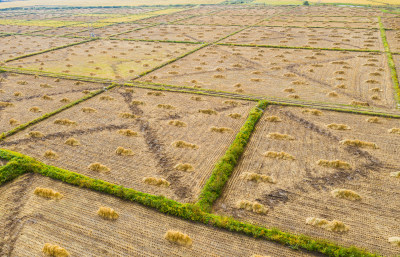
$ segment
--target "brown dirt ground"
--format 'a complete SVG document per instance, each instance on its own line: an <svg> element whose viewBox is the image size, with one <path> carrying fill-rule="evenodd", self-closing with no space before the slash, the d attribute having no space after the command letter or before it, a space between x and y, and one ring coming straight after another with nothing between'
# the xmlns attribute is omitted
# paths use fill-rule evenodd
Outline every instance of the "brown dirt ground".
<svg viewBox="0 0 400 257"><path fill-rule="evenodd" d="M8 63L11 66L20 66L24 68L38 70L60 73L67 73L73 75L78 75L116 79L129 79L134 78L141 73L149 70L157 66L181 55L199 46L190 44L161 43L147 42L132 42L112 40L98 40L90 42L26 58ZM81 58L84 56L88 58Z"/></svg>
<svg viewBox="0 0 400 257"><path fill-rule="evenodd" d="M292 250L286 247L264 240L258 240L245 236L186 221L170 216L165 215L153 210L131 202L123 201L117 198L73 186L38 175L28 174L12 182L0 187L0 206L5 207L7 213L0 213L0 234L5 239L3 249L0 248L0 253L13 256L41 256L41 252L45 243L57 244L63 247L73 256L240 256L249 256L253 254L259 254L275 256L316 256L314 255ZM192 247L178 246L163 239L167 230L178 230L189 235L193 241ZM62 193L64 197L57 201L44 199L33 194L35 187L47 187ZM119 214L119 218L115 221L102 220L96 213L100 206L107 206L112 208Z"/></svg>
<svg viewBox="0 0 400 257"><path fill-rule="evenodd" d="M51 48L69 44L77 42L82 41L81 39L71 38L57 38L34 36L26 36L16 35L14 36L0 37L0 61L35 52L37 52ZM25 43L29 42L29 44Z"/></svg>
<svg viewBox="0 0 400 257"><path fill-rule="evenodd" d="M0 108L0 133L8 131L18 125L9 125L9 119L16 119L21 124L28 122L45 114L46 113L53 111L67 104L59 101L62 99L67 98L73 101L83 97L85 94L81 91L88 90L96 90L101 88L105 85L90 83L86 83L79 85L74 85L74 81L64 80L60 79L60 82L54 82L53 78L40 77L36 79L32 76L11 74L7 73L0 74L0 77L6 80L0 83L0 102L11 102L13 106ZM38 113L30 112L29 109L36 106L40 108L41 112ZM50 96L55 100L47 100L41 99L44 94ZM44 88L40 86L42 84L48 84L53 88ZM25 81L29 83L26 85L21 85L17 83L20 81ZM22 96L14 96L15 92L20 92Z"/></svg>
<svg viewBox="0 0 400 257"><path fill-rule="evenodd" d="M262 45L291 46L300 47L338 48L347 49L364 49L383 50L383 44L381 41L380 32L376 31L355 29L324 29L316 28L312 29L300 28L263 27L262 27L256 27L242 31L222 41L224 43L249 44Z"/></svg>
<svg viewBox="0 0 400 257"><path fill-rule="evenodd" d="M215 211L241 219L312 236L332 240L344 245L355 245L388 256L394 256L399 250L388 242L388 238L398 234L398 223L396 211L400 206L397 200L400 195L398 179L390 176L390 172L399 171L398 154L400 143L400 136L386 132L389 128L400 127L400 121L395 119L382 119L380 124L370 123L365 120L370 116L356 115L325 111L319 116L303 113L303 108L271 106L267 108L251 139L243 157L228 183L222 197L216 205ZM309 217L314 217L340 220L350 227L347 233L336 233L306 225L305 220ZM234 209L236 201L243 199L259 202L270 207L269 214L259 215ZM274 177L277 184L257 184L245 181L239 177L244 172L255 172ZM361 201L351 201L330 197L330 191L337 188L352 189L361 195ZM320 159L347 161L353 167L351 171L339 170L321 167L315 163ZM346 147L338 143L344 139L357 139L376 143L380 149L358 149L354 147ZM269 159L261 155L267 151L284 151L296 157L295 161ZM296 138L292 141L283 141L270 139L266 136L272 132L284 133ZM330 123L347 124L352 130L341 131L325 128ZM266 117L273 115L281 118L282 122L267 122Z"/></svg>
<svg viewBox="0 0 400 257"><path fill-rule="evenodd" d="M151 80L158 83L186 86L199 86L203 88L227 91L231 92L239 90L245 94L263 95L273 97L286 98L293 94L298 95L300 99L334 103L349 104L352 99L369 102L371 106L375 106L391 108L395 106L392 84L385 54L328 51L279 49L248 47L212 46L200 50L174 63L175 67L170 65L142 78L142 80ZM326 95L333 90L338 94L337 98ZM372 93L370 89L379 87L382 92ZM382 100L370 100L373 94L378 95ZM287 88L292 88L295 92L283 92ZM347 87L345 89L336 87L343 84ZM239 88L234 86L238 83L242 84ZM371 76L372 73L379 76Z"/></svg>
<svg viewBox="0 0 400 257"><path fill-rule="evenodd" d="M158 40L182 41L195 42L213 42L236 31L242 27L231 26L227 27L221 26L205 26L183 25L160 25L158 26L144 29L127 33L117 36L117 38L128 39L135 39Z"/></svg>
<svg viewBox="0 0 400 257"><path fill-rule="evenodd" d="M394 29L399 30L400 28L400 17L385 17L387 18L382 18L382 20L383 24L386 29Z"/></svg>
<svg viewBox="0 0 400 257"><path fill-rule="evenodd" d="M175 93L162 93L166 96L155 96L147 95L148 90L135 89L136 93L125 93L125 89L115 89L105 94L114 97L113 101L100 101L102 94L31 127L23 132L11 137L0 145L7 148L32 156L50 164L114 183L123 185L137 190L154 194L161 194L173 199L185 202L194 201L209 176L217 160L224 154L242 125L250 109L255 103L241 101L239 106L233 107L223 103L227 99L212 97L202 97L203 101L195 101L191 99L191 95ZM141 181L145 177L153 177L164 178L170 182L171 186L167 188L146 185ZM89 170L87 166L98 161L111 169L110 173L101 173ZM181 140L198 145L199 149L182 149L176 148L171 145L176 140ZM196 168L194 172L184 172L175 170L174 166L179 163L189 163ZM115 152L118 146L133 149L134 156L118 156ZM26 135L29 131L40 131L48 136L42 139L28 139ZM132 129L140 134L136 137L126 137L117 133L119 129ZM52 124L57 119L68 119L78 123L73 126L65 126ZM63 144L70 136L79 140L82 145L77 147L71 147ZM42 156L47 149L54 151L59 155L59 159L49 160ZM219 133L210 131L212 126L232 128L232 133ZM179 120L187 123L187 127L181 128L169 125L170 120ZM118 115L123 112L128 112L141 117L137 119L124 119ZM200 109L213 109L217 111L217 115L209 115L197 112ZM80 110L83 106L97 109L97 113L84 113ZM166 110L157 107L158 104L170 104L176 109ZM128 104L133 100L139 100L145 102L145 106L137 106ZM242 119L233 119L227 116L232 113L238 113L242 115Z"/></svg>

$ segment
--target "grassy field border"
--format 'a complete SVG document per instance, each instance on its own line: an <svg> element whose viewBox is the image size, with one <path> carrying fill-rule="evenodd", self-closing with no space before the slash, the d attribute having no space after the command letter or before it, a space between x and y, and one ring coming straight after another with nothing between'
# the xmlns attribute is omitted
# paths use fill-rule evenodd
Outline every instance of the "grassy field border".
<svg viewBox="0 0 400 257"><path fill-rule="evenodd" d="M220 196L224 188L243 153L252 133L254 130L257 123L261 117L268 104L266 101L260 101L250 112L246 121L240 130L233 142L225 153L216 164L209 179L207 181L201 191L196 204L203 212L211 212L213 204Z"/></svg>
<svg viewBox="0 0 400 257"><path fill-rule="evenodd" d="M335 243L320 239L314 239L308 236L281 231L275 228L269 228L245 222L237 221L230 217L216 215L204 212L197 205L180 203L162 196L157 196L137 191L136 190L89 177L73 172L41 163L30 157L4 149L0 149L0 158L10 160L5 166L0 167L0 186L12 180L25 173L35 173L76 186L114 196L129 201L137 203L156 210L162 213L180 218L186 220L204 224L236 233L243 234L255 238L275 242L284 246L289 247L295 250L305 250L311 252L319 253L329 256L336 257L340 256L347 257L371 257L380 256L356 247L342 247Z"/></svg>
<svg viewBox="0 0 400 257"><path fill-rule="evenodd" d="M399 81L395 64L386 36L386 29L385 29L380 17L378 17L380 32L383 44L384 44L385 52L387 56L389 69L390 69L392 81L395 93L395 100L397 103L397 108L400 108L400 88Z"/></svg>

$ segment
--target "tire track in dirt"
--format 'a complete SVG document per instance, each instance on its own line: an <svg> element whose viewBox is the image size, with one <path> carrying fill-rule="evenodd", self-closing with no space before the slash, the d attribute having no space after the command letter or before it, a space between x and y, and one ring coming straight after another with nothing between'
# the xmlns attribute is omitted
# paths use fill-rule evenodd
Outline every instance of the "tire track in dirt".
<svg viewBox="0 0 400 257"><path fill-rule="evenodd" d="M173 161L168 155L165 149L163 142L158 138L156 129L154 129L148 121L141 118L137 118L136 122L139 126L140 130L144 137L147 146L149 150L153 155L157 163L161 173L165 175L167 180L171 182L172 188L175 194L182 199L187 198L191 198L193 194L192 190L188 187L184 185L180 180L183 175L180 174L173 169ZM144 112L136 105L131 104L133 98L132 94L127 92L123 93L120 92L120 94L124 99L125 102L128 106L132 114L137 115L143 115Z"/></svg>
<svg viewBox="0 0 400 257"><path fill-rule="evenodd" d="M339 170L324 176L311 176L311 171L306 172L306 176L303 181L290 188L286 188L284 189L280 188L268 193L266 193L260 198L256 200L273 208L275 205L284 204L290 201L295 201L296 198L301 196L293 192L300 191L304 193L308 192L307 186L309 186L317 191L325 190L332 186L351 180L357 179L357 177L366 177L371 172L378 172L380 168L384 168L384 164L378 159L367 152L351 146L347 146L343 149L346 151L352 156L357 159L363 159L365 162L357 166L353 169L349 171ZM300 125L338 144L341 139L328 131L307 120L297 116L289 111L278 110L278 112L296 122Z"/></svg>

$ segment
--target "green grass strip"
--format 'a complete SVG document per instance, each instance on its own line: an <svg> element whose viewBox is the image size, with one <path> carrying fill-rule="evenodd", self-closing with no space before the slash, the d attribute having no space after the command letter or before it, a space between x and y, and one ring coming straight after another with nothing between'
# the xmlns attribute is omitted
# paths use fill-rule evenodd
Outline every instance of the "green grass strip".
<svg viewBox="0 0 400 257"><path fill-rule="evenodd" d="M264 45L246 44L226 43L219 43L216 45L232 46L247 47L251 47L270 48L274 48L291 49L295 49L314 50L318 50L337 51L341 51L360 52L381 52L380 50L360 49L352 49L332 48L327 48L309 47L289 46L269 45Z"/></svg>
<svg viewBox="0 0 400 257"><path fill-rule="evenodd" d="M197 205L180 203L162 196L157 196L137 191L136 190L85 176L80 174L41 163L29 157L8 150L0 149L0 157L11 160L6 165L0 168L0 186L5 183L25 173L32 172L76 186L107 194L129 201L138 203L147 207L153 208L162 213L177 217L186 220L204 224L260 239L271 241L291 248L295 250L305 250L323 254L327 256L338 257L375 257L379 255L370 253L365 250L354 247L343 247L326 240L316 239L303 235L294 234L282 231L235 220L229 217L216 215L204 212Z"/></svg>
<svg viewBox="0 0 400 257"><path fill-rule="evenodd" d="M0 134L0 142L5 139L5 138L17 133L18 132L23 130L30 126L40 122L59 113L76 105L91 98L108 90L118 85L114 84L113 84L109 86L91 93L90 93L82 98L81 98L66 105L56 110L49 113L47 113L40 117L26 123L22 124L7 132Z"/></svg>
<svg viewBox="0 0 400 257"><path fill-rule="evenodd" d="M214 203L219 197L221 195L225 185L228 181L242 154L258 121L261 117L267 105L267 101L261 101L258 105L251 110L245 123L240 130L235 139L228 149L224 156L222 156L215 166L210 177L203 188L198 198L196 205L199 206L202 211L210 212Z"/></svg>
<svg viewBox="0 0 400 257"><path fill-rule="evenodd" d="M391 76L394 88L395 94L395 99L397 103L397 107L400 108L400 90L398 77L396 69L395 64L387 39L385 29L381 20L381 17L378 17L380 30L381 36L384 46L385 51L388 59L388 65L390 69L391 73Z"/></svg>
<svg viewBox="0 0 400 257"><path fill-rule="evenodd" d="M92 41L97 40L96 37L95 39L91 39L74 43L57 47L52 48L41 51L28 54L20 56L14 58L8 59L4 61L5 63L17 60L28 57L38 55L44 53L53 51L77 45L86 43Z"/></svg>

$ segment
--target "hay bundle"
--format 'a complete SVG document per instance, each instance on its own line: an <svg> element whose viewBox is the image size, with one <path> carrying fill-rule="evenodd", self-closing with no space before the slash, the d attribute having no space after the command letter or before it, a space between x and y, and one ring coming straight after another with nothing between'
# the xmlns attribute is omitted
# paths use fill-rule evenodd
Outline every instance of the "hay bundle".
<svg viewBox="0 0 400 257"><path fill-rule="evenodd" d="M282 121L279 117L275 116L270 116L266 117L266 120L269 122L281 122Z"/></svg>
<svg viewBox="0 0 400 257"><path fill-rule="evenodd" d="M228 105L235 106L235 107L240 105L240 102L235 101L231 100L226 100L228 101L224 101L223 103Z"/></svg>
<svg viewBox="0 0 400 257"><path fill-rule="evenodd" d="M382 92L382 91L379 87L376 87L369 90L372 92Z"/></svg>
<svg viewBox="0 0 400 257"><path fill-rule="evenodd" d="M202 98L198 96L193 96L192 95L191 100L198 101L202 101Z"/></svg>
<svg viewBox="0 0 400 257"><path fill-rule="evenodd" d="M310 217L306 219L306 224L318 227L331 231L341 233L345 232L349 230L348 226L347 226L342 222L337 220L327 221L329 220L314 217Z"/></svg>
<svg viewBox="0 0 400 257"><path fill-rule="evenodd" d="M20 92L16 92L15 91L14 96L19 97L17 96L22 96L22 93Z"/></svg>
<svg viewBox="0 0 400 257"><path fill-rule="evenodd" d="M355 192L351 190L345 189L336 189L331 191L331 195L337 198L339 198L348 200L355 201L361 200L361 196Z"/></svg>
<svg viewBox="0 0 400 257"><path fill-rule="evenodd" d="M187 125L185 122L177 120L172 120L167 124L172 125L178 127L186 127Z"/></svg>
<svg viewBox="0 0 400 257"><path fill-rule="evenodd" d="M392 245L399 246L400 246L400 237L390 237L389 239L388 237L388 242L392 244Z"/></svg>
<svg viewBox="0 0 400 257"><path fill-rule="evenodd" d="M368 107L369 105L369 103L360 101L352 100L350 103L350 105L359 106L363 106Z"/></svg>
<svg viewBox="0 0 400 257"><path fill-rule="evenodd" d="M400 136L400 128L392 128L387 131L390 133L395 134L399 134Z"/></svg>
<svg viewBox="0 0 400 257"><path fill-rule="evenodd" d="M267 213L269 209L265 206L261 204L256 202L252 202L247 200L241 200L236 203L236 208L240 209L244 209L259 214L265 214Z"/></svg>
<svg viewBox="0 0 400 257"><path fill-rule="evenodd" d="M161 186L168 187L170 184L171 183L166 180L162 178L149 177L145 177L144 179L143 177L143 182L147 184L157 186Z"/></svg>
<svg viewBox="0 0 400 257"><path fill-rule="evenodd" d="M118 219L119 215L118 214L114 209L107 207L100 207L97 212L98 215L104 219L109 220L114 220Z"/></svg>
<svg viewBox="0 0 400 257"><path fill-rule="evenodd" d="M194 168L191 164L187 163L178 163L178 164L174 166L174 168L180 171L191 172L195 171L194 170Z"/></svg>
<svg viewBox="0 0 400 257"><path fill-rule="evenodd" d="M44 95L43 94L42 99L47 100L53 100L53 98L47 95Z"/></svg>
<svg viewBox="0 0 400 257"><path fill-rule="evenodd" d="M198 149L198 146L194 144L190 143L180 140L173 142L171 145L178 148L185 148Z"/></svg>
<svg viewBox="0 0 400 257"><path fill-rule="evenodd" d="M268 151L263 154L266 157L277 159L288 160L295 160L295 157L287 153L282 151L280 152L270 151Z"/></svg>
<svg viewBox="0 0 400 257"><path fill-rule="evenodd" d="M215 110L207 109L201 109L197 111L200 113L211 115L217 115L217 112Z"/></svg>
<svg viewBox="0 0 400 257"><path fill-rule="evenodd" d="M55 257L69 257L70 255L67 250L57 245L53 245L48 243L46 243L43 248L42 251L45 255Z"/></svg>
<svg viewBox="0 0 400 257"><path fill-rule="evenodd" d="M375 143L371 142L369 142L358 140L351 140L348 139L340 141L341 144L346 145L357 147L367 148L378 149L378 147Z"/></svg>
<svg viewBox="0 0 400 257"><path fill-rule="evenodd" d="M321 116L322 114L322 112L318 110L314 109L306 109L301 112L303 113L311 114L317 116Z"/></svg>
<svg viewBox="0 0 400 257"><path fill-rule="evenodd" d="M258 183L262 182L271 183L275 183L274 179L269 176L261 174L246 172L244 172L240 177L241 179L251 181Z"/></svg>
<svg viewBox="0 0 400 257"><path fill-rule="evenodd" d="M158 108L167 109L175 109L175 107L171 105L167 104L158 104L157 106Z"/></svg>
<svg viewBox="0 0 400 257"><path fill-rule="evenodd" d="M240 114L236 113L232 113L228 115L230 117L234 119L239 119L243 116Z"/></svg>
<svg viewBox="0 0 400 257"><path fill-rule="evenodd" d="M38 107L31 107L29 110L30 112L37 113L41 112L40 108Z"/></svg>
<svg viewBox="0 0 400 257"><path fill-rule="evenodd" d="M380 123L380 119L379 121L378 117L371 117L365 120L368 122L371 123Z"/></svg>
<svg viewBox="0 0 400 257"><path fill-rule="evenodd" d="M283 92L294 93L295 91L295 89L293 88L287 88L283 90Z"/></svg>
<svg viewBox="0 0 400 257"><path fill-rule="evenodd" d="M95 163L93 163L88 166L88 169L92 171L101 172L110 172L110 169L108 167L97 162Z"/></svg>
<svg viewBox="0 0 400 257"><path fill-rule="evenodd" d="M231 133L234 131L230 128L222 127L212 127L211 126L210 131L220 133Z"/></svg>
<svg viewBox="0 0 400 257"><path fill-rule="evenodd" d="M118 115L122 118L129 119L134 119L138 118L138 116L130 113L124 112L125 113L121 113Z"/></svg>
<svg viewBox="0 0 400 257"><path fill-rule="evenodd" d="M32 138L39 138L44 137L44 134L38 131L32 131L28 133L28 136Z"/></svg>
<svg viewBox="0 0 400 257"><path fill-rule="evenodd" d="M70 139L67 139L64 143L71 146L76 146L80 145L80 143L77 139L73 138L68 138Z"/></svg>
<svg viewBox="0 0 400 257"><path fill-rule="evenodd" d="M22 85L26 85L29 83L27 81L23 80L19 81L17 81L17 84Z"/></svg>
<svg viewBox="0 0 400 257"><path fill-rule="evenodd" d="M44 157L50 159L54 159L58 158L58 154L53 151L49 150L48 150L44 153Z"/></svg>
<svg viewBox="0 0 400 257"><path fill-rule="evenodd" d="M338 96L337 92L333 91L330 92L326 95L329 97L338 97Z"/></svg>
<svg viewBox="0 0 400 257"><path fill-rule="evenodd" d="M67 98L63 98L59 101L62 103L69 103L70 101L71 100Z"/></svg>
<svg viewBox="0 0 400 257"><path fill-rule="evenodd" d="M8 102L0 102L0 107L9 107L14 106L12 103Z"/></svg>
<svg viewBox="0 0 400 257"><path fill-rule="evenodd" d="M341 89L345 89L348 87L344 84L340 84L335 87Z"/></svg>
<svg viewBox="0 0 400 257"><path fill-rule="evenodd" d="M54 124L61 125L65 125L67 126L74 125L78 124L74 121L72 121L68 119L58 119L54 121Z"/></svg>
<svg viewBox="0 0 400 257"><path fill-rule="evenodd" d="M126 149L122 147L118 147L115 152L116 152L117 155L124 156L131 156L133 155L133 151L130 149Z"/></svg>
<svg viewBox="0 0 400 257"><path fill-rule="evenodd" d="M131 105L144 105L146 104L142 101L139 101L135 100L131 102Z"/></svg>
<svg viewBox="0 0 400 257"><path fill-rule="evenodd" d="M317 164L321 166L338 169L351 169L351 167L349 163L339 160L332 160L332 161L320 159L320 160L317 161Z"/></svg>
<svg viewBox="0 0 400 257"><path fill-rule="evenodd" d="M34 191L34 194L42 197L50 199L54 199L58 200L62 198L63 196L62 194L49 188L46 188L36 187Z"/></svg>
<svg viewBox="0 0 400 257"><path fill-rule="evenodd" d="M104 95L106 96L102 96L101 95L100 100L106 101L110 101L115 100L112 96Z"/></svg>
<svg viewBox="0 0 400 257"><path fill-rule="evenodd" d="M46 83L42 84L40 84L40 87L45 88L52 88L52 86Z"/></svg>
<svg viewBox="0 0 400 257"><path fill-rule="evenodd" d="M345 124L340 124L333 123L326 125L326 127L331 129L338 130L350 130L350 127L349 126Z"/></svg>
<svg viewBox="0 0 400 257"><path fill-rule="evenodd" d="M132 130L128 129L120 129L122 130L118 130L118 133L122 135L130 137L134 137L138 136L138 133Z"/></svg>
<svg viewBox="0 0 400 257"><path fill-rule="evenodd" d="M97 112L97 110L93 108L87 107L83 107L81 110L82 112L87 113L92 113Z"/></svg>
<svg viewBox="0 0 400 257"><path fill-rule="evenodd" d="M400 171L396 171L398 172L391 172L390 175L391 177L400 178Z"/></svg>
<svg viewBox="0 0 400 257"><path fill-rule="evenodd" d="M295 138L291 136L286 134L282 134L276 132L270 133L266 136L271 139L282 140L294 140Z"/></svg>
<svg viewBox="0 0 400 257"><path fill-rule="evenodd" d="M17 125L19 122L15 119L11 118L9 121L9 124L12 125Z"/></svg>
<svg viewBox="0 0 400 257"><path fill-rule="evenodd" d="M188 235L178 231L168 230L164 236L165 239L173 243L184 246L191 246L193 242L192 241L192 240Z"/></svg>

